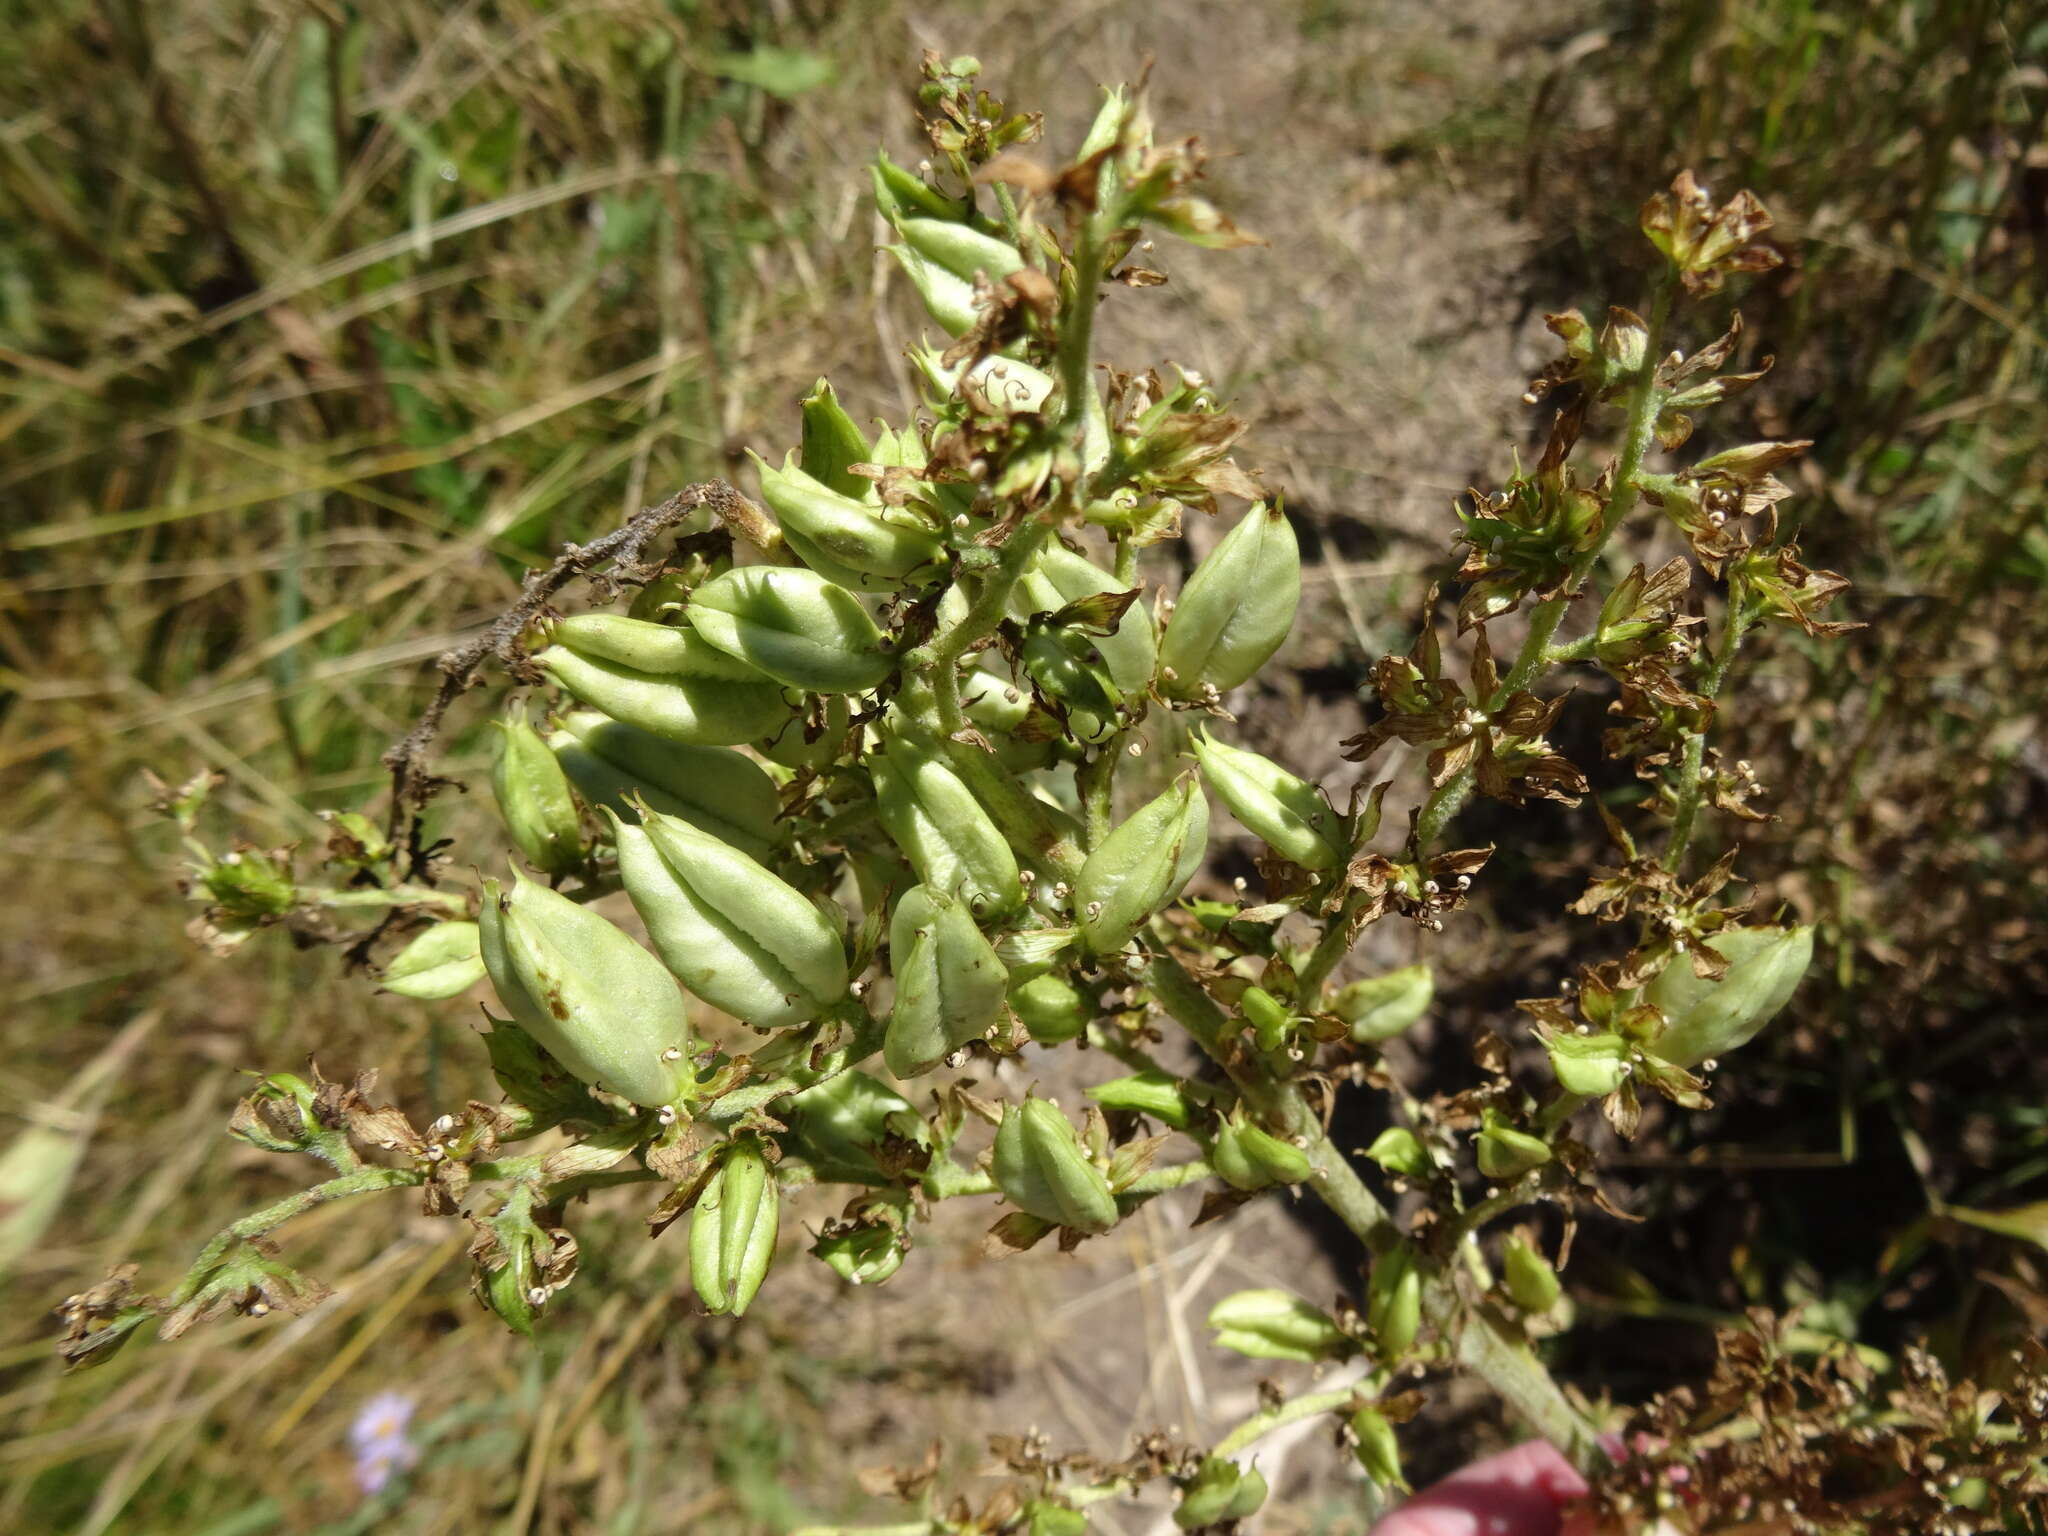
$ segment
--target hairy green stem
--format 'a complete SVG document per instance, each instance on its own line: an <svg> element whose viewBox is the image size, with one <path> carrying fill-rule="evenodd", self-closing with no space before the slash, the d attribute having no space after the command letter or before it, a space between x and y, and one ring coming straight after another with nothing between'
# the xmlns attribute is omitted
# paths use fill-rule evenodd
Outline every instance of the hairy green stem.
<svg viewBox="0 0 2048 1536"><path fill-rule="evenodd" d="M1270 1432L1291 1423L1345 1409L1361 1396L1361 1388L1356 1385L1302 1396L1256 1414L1245 1420L1216 1443L1212 1453L1225 1458L1245 1449Z"/></svg>
<svg viewBox="0 0 2048 1536"><path fill-rule="evenodd" d="M214 1236L201 1251L168 1299L172 1304L183 1303L199 1293L212 1270L237 1242L263 1237L298 1216L331 1201L394 1189L416 1187L425 1182L426 1175L417 1169L403 1168L363 1167L295 1193L237 1221Z"/></svg>
<svg viewBox="0 0 2048 1536"><path fill-rule="evenodd" d="M1662 861L1666 870L1677 873L1694 832L1703 791L1702 779L1706 732L1703 728L1686 736L1681 764L1670 844ZM1699 697L1712 702L1723 686L1747 628L1747 617L1739 598L1731 599L1721 645L1697 691Z"/></svg>
<svg viewBox="0 0 2048 1536"><path fill-rule="evenodd" d="M1365 892L1354 888L1347 891L1338 911L1330 921L1312 952L1297 973L1297 997L1304 1010L1317 1011L1322 1001L1322 991L1329 974L1350 949L1350 924L1358 908L1367 898Z"/></svg>

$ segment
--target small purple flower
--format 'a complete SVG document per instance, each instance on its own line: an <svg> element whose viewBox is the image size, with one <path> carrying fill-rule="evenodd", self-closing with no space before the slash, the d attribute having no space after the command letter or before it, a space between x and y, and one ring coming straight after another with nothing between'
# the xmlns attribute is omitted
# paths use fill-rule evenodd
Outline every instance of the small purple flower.
<svg viewBox="0 0 2048 1536"><path fill-rule="evenodd" d="M419 1459L419 1449L406 1435L415 1404L409 1396L394 1392L380 1392L361 1406L349 1430L349 1440L356 1457L355 1474L358 1485L365 1495L374 1495L382 1491L395 1473L411 1469Z"/></svg>

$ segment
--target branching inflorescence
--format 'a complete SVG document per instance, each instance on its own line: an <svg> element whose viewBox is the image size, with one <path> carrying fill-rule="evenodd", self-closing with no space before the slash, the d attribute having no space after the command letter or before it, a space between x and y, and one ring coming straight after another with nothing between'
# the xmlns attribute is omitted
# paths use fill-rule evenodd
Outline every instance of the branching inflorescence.
<svg viewBox="0 0 2048 1536"><path fill-rule="evenodd" d="M843 1184L849 1197L810 1251L853 1284L890 1280L935 1200L997 1198L996 1246L1077 1245L1169 1188L1209 1185L1207 1213L1291 1185L1325 1201L1365 1250L1363 1296L1325 1310L1283 1291L1233 1295L1210 1319L1225 1347L1276 1361L1362 1360L1355 1384L1276 1404L1214 1448L1148 1441L1123 1463L1054 1457L1033 1439L999 1445L1016 1481L984 1508L951 1505L906 1529L1085 1531L1088 1505L1160 1476L1176 1482L1183 1526L1227 1528L1259 1507L1265 1484L1239 1456L1266 1428L1327 1414L1374 1481L1401 1485L1396 1426L1416 1409L1411 1367L1455 1365L1482 1376L1521 1419L1587 1468L1601 1464L1596 1425L1532 1352L1529 1324L1559 1306L1560 1278L1538 1241L1494 1226L1517 1208L1601 1200L1574 1116L1595 1101L1625 1137L1646 1093L1703 1105L1716 1059L1748 1041L1786 1000L1810 958L1810 931L1758 921L1728 895L1733 857L1690 872L1703 810L1753 817L1754 781L1707 745L1718 701L1744 637L1772 621L1821 635L1840 579L1802 567L1774 515L1795 443L1753 443L1660 471L1702 411L1760 378L1731 366L1740 325L1688 357L1669 348L1681 302L1773 261L1765 210L1746 192L1717 205L1685 175L1642 210L1664 269L1648 313L1550 317L1564 350L1526 397L1559 400L1538 462L1461 511L1457 662L1427 612L1414 648L1375 667L1376 717L1346 746L1363 763L1394 740L1423 750L1429 787L1404 837L1381 836L1382 782L1334 806L1321 789L1228 739L1226 703L1282 646L1301 593L1296 537L1280 505L1231 457L1243 429L1198 377L1100 368L1092 320L1106 290L1165 281L1140 263L1152 233L1221 248L1255 243L1200 194L1197 144L1157 140L1141 95L1111 92L1077 153L1056 163L1034 155L1041 127L980 91L973 62L928 60L921 98L937 169L876 161L873 186L899 263L947 340L911 354L926 391L919 419L869 433L822 382L803 403L801 449L759 472L761 508L726 485L694 487L545 571L504 619L453 654L428 718L395 749L391 823L335 817L329 886L298 876L287 852L210 855L191 837L204 782L169 800L197 855L202 935L223 950L270 924L359 945L406 939L381 970L390 992L451 999L488 977L498 1002L485 1042L502 1094L417 1127L356 1084L273 1073L238 1110L234 1135L328 1163L331 1178L222 1232L168 1296L136 1296L125 1273L67 1303L70 1358L97 1360L138 1327L314 1304L320 1288L288 1267L268 1234L312 1204L398 1187L471 1224L478 1297L513 1330L530 1333L577 1270L569 1202L608 1184L648 1183L652 1232L686 1219L693 1285L710 1312L745 1314L775 1261L783 1187ZM1417 1104L1354 1165L1325 1130L1335 1082L1390 1083L1378 1050L1429 1006L1428 969L1332 983L1365 926L1398 915L1435 931L1465 903L1492 850L1440 847L1470 796L1579 803L1589 778L1548 739L1568 699L1552 679L1592 667L1620 685L1604 747L1646 785L1636 831L1600 808L1621 854L1574 910L1635 928L1626 957L1587 967L1569 995L1524 1003L1556 1079L1540 1096L1514 1081L1505 1040L1482 1038L1475 1084ZM502 721L494 789L522 869L468 892L445 884L460 866L420 832L440 718L493 660L546 703L540 728L520 701ZM938 1070L1081 1042L1133 1069L1094 1087L1080 1122L1046 1098L1004 1102ZM1266 845L1259 903L1183 898L1206 857L1211 794ZM1144 593L1140 556L1225 500L1250 502L1173 601ZM1679 530L1693 557L1617 572L1606 552L1644 502ZM1168 1071L1150 1048L1170 1019L1214 1065L1206 1075ZM1603 413L1620 417L1616 455L1585 473L1583 433ZM629 611L561 613L556 602L580 579ZM1397 1222L1386 1189L1423 1191L1425 1220ZM1494 639L1519 610L1519 646L1503 660ZM615 924L629 902L648 944Z"/></svg>

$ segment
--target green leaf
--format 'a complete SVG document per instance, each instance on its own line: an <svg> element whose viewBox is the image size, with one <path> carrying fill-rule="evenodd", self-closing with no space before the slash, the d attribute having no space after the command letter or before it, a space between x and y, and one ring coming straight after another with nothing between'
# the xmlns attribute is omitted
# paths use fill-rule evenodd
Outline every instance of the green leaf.
<svg viewBox="0 0 2048 1536"><path fill-rule="evenodd" d="M826 85L833 80L836 71L830 60L819 54L804 50L763 46L746 53L726 53L715 56L711 66L715 73L783 98L793 97Z"/></svg>

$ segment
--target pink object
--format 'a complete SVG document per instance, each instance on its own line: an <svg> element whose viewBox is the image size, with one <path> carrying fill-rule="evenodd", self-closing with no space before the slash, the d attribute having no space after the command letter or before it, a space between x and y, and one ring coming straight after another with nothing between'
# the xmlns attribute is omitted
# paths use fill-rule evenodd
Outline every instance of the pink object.
<svg viewBox="0 0 2048 1536"><path fill-rule="evenodd" d="M1533 1441L1475 1462L1414 1496L1375 1527L1372 1536L1561 1536L1563 1507L1587 1492L1587 1484L1565 1458L1547 1442Z"/></svg>

